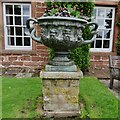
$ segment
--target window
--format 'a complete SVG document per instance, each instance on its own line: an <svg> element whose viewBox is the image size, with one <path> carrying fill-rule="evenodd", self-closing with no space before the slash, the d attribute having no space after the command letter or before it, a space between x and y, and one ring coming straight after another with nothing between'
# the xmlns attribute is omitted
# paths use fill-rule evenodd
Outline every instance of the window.
<svg viewBox="0 0 120 120"><path fill-rule="evenodd" d="M26 27L26 20L31 17L31 5L29 4L12 3L5 3L3 4L4 14L4 31L5 45L5 49L14 50L31 50L32 48L32 41L28 35L25 33L28 33L28 29Z"/></svg>
<svg viewBox="0 0 120 120"><path fill-rule="evenodd" d="M93 15L94 19L95 18L94 22L95 22L99 25L98 30L98 35L97 33L95 41L91 44L91 48L90 51L93 52L111 52L112 50L113 35L114 21L115 12L115 8L111 7L95 7Z"/></svg>

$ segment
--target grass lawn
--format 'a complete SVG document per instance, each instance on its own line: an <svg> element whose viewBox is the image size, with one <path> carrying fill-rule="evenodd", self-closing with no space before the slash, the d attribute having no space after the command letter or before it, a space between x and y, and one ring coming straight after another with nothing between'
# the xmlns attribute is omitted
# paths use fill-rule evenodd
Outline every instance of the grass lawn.
<svg viewBox="0 0 120 120"><path fill-rule="evenodd" d="M41 87L42 89L42 81L38 78L20 78L9 78L3 77L2 82L2 117L5 118L30 118L36 116L35 107L36 102L36 98L39 96L42 96Z"/></svg>
<svg viewBox="0 0 120 120"><path fill-rule="evenodd" d="M2 78L0 76L0 119L2 119Z"/></svg>
<svg viewBox="0 0 120 120"><path fill-rule="evenodd" d="M118 102L120 103L113 94L101 83L95 78L91 77L92 78L88 77L84 77L84 78L80 80L80 98L83 102L85 104L85 108L83 110L83 117L86 116L87 116L91 118L118 118L118 104L119 106Z"/></svg>
<svg viewBox="0 0 120 120"><path fill-rule="evenodd" d="M2 80L2 118L32 118L37 117L38 114L35 112L36 100L37 97L42 96L42 80L41 82L40 78L18 78L11 78L3 77ZM89 117L92 118L117 118L118 116L118 101L116 97L103 85L95 78L91 77L84 77L84 78L80 80L80 100L84 103L84 107L82 107L81 113L81 118Z"/></svg>

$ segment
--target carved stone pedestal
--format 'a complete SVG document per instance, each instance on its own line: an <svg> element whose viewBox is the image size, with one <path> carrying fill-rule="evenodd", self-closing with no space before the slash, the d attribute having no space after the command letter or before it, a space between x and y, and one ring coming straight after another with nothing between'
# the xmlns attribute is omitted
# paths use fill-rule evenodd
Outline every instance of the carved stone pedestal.
<svg viewBox="0 0 120 120"><path fill-rule="evenodd" d="M50 117L67 117L78 116L80 114L79 101L79 79L84 76L83 75L81 71L77 72L49 72L41 71L40 76L43 80L43 108L45 116Z"/></svg>

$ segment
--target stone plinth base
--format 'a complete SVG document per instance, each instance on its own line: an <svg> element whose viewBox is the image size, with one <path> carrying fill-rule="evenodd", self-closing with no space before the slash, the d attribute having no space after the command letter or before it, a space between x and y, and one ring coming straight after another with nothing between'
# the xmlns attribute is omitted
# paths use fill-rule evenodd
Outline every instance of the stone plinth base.
<svg viewBox="0 0 120 120"><path fill-rule="evenodd" d="M83 75L81 71L77 72L47 72L41 71L40 76L43 80L43 110L47 112L44 113L48 116L53 116L51 117L59 116L60 114L61 118L63 114L63 117L76 116L78 115L80 111L79 104L79 79L84 76Z"/></svg>
<svg viewBox="0 0 120 120"><path fill-rule="evenodd" d="M44 115L42 116L46 117L46 116L50 118L51 117L60 118L63 117L61 118L71 117L75 117L80 115L80 111L51 111L53 112L48 111L44 111Z"/></svg>

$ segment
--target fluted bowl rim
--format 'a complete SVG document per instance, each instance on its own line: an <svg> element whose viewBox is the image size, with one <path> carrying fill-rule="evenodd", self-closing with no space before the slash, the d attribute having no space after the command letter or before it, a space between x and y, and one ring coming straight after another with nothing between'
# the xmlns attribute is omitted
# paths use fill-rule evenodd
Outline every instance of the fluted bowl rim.
<svg viewBox="0 0 120 120"><path fill-rule="evenodd" d="M73 17L68 17L54 16L48 16L44 17L40 17L36 19L39 21L42 20L63 20L72 21L81 22L88 23L88 21L84 19Z"/></svg>

